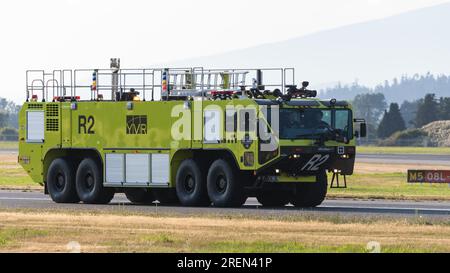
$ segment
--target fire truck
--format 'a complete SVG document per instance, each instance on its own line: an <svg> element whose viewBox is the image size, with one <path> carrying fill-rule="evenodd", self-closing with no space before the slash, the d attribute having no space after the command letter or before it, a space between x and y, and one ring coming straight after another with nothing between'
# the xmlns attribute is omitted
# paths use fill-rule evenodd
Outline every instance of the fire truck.
<svg viewBox="0 0 450 273"><path fill-rule="evenodd" d="M351 104L334 99L318 99L316 90L308 90L308 82L302 82L301 86L296 86L294 68L208 69L202 67L174 68L124 69L120 67L120 59L111 59L110 67L105 69L54 70L50 72L39 70L26 71L26 100L19 114L19 162L34 181L41 184L54 202L67 203L108 204L116 193L124 193L131 203L150 204L156 201L163 205L238 207L244 204L248 197L255 197L264 206L275 207L290 204L299 207L314 207L320 205L326 196L329 175L333 182L353 173L357 138L366 136L365 120L354 119Z"/></svg>

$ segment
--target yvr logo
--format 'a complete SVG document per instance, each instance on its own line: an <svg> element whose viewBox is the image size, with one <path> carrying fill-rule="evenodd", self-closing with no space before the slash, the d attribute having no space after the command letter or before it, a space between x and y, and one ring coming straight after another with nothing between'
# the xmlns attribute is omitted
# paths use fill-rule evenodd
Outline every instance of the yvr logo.
<svg viewBox="0 0 450 273"><path fill-rule="evenodd" d="M191 109L202 109L202 101L194 101L192 102L187 102L183 105L177 105L172 108L171 117L175 120L172 124L171 133L172 138L175 142L186 140L202 141L205 143L221 143L240 142L249 146L258 138L260 141L260 150L270 152L276 150L278 146L279 114L279 107L276 105L268 107L264 105L257 106L253 105L236 105L231 103L225 107L216 105L209 105L203 108L203 112Z"/></svg>
<svg viewBox="0 0 450 273"><path fill-rule="evenodd" d="M129 134L147 134L147 116L145 115L127 115L126 118L126 133Z"/></svg>

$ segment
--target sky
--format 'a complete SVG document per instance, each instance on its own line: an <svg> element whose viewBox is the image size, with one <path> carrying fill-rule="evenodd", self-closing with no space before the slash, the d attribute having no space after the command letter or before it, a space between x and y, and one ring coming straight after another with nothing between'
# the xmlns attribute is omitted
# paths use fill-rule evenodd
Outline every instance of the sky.
<svg viewBox="0 0 450 273"><path fill-rule="evenodd" d="M253 0L167 0L161 1L129 0L125 1L111 0L16 0L0 2L0 77L1 83L0 96L21 104L25 98L25 70L30 69L44 69L105 68L109 66L109 57L121 57L122 67L151 67L155 64L164 63L201 56L206 56L267 43L280 41L338 27L387 17L408 11L447 2L442 0L312 0L308 1L298 0Z"/></svg>

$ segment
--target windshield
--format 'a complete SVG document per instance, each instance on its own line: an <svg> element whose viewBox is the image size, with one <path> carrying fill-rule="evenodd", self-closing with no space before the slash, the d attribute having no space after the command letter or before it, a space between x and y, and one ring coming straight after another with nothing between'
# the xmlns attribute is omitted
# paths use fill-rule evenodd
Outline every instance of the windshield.
<svg viewBox="0 0 450 273"><path fill-rule="evenodd" d="M280 116L279 131L281 139L311 139L326 135L335 135L337 134L348 139L352 139L352 122L351 111L344 109L316 109L280 108Z"/></svg>

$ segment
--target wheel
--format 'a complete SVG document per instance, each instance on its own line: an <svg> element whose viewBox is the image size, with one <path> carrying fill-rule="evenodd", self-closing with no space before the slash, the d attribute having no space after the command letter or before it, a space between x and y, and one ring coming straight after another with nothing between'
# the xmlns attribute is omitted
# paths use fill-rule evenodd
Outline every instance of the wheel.
<svg viewBox="0 0 450 273"><path fill-rule="evenodd" d="M147 188L129 188L124 190L124 192L126 196L129 201L135 204L151 204L155 199L153 193Z"/></svg>
<svg viewBox="0 0 450 273"><path fill-rule="evenodd" d="M177 196L175 189L169 188L165 188L161 189L152 189L155 199L156 200L162 205L179 205L180 202Z"/></svg>
<svg viewBox="0 0 450 273"><path fill-rule="evenodd" d="M76 203L80 201L77 195L75 183L74 179L75 175L73 166L72 166L65 160L61 158L53 160L49 167L47 174L46 182L48 191L51 198L54 202L59 203Z"/></svg>
<svg viewBox="0 0 450 273"><path fill-rule="evenodd" d="M187 206L209 206L210 204L206 187L206 182L200 169L195 161L191 159L187 159L183 161L178 169L176 176L176 190L177 196L181 204Z"/></svg>
<svg viewBox="0 0 450 273"><path fill-rule="evenodd" d="M223 159L219 159L214 161L209 170L207 177L207 189L209 197L214 206L221 207L237 207L241 206L245 203L246 197L243 184L239 181L237 172Z"/></svg>
<svg viewBox="0 0 450 273"><path fill-rule="evenodd" d="M76 175L76 189L79 197L81 201L85 203L92 204L106 204L110 202L114 196L114 188L107 188L103 186L103 177L100 166L92 158L87 158L82 160L78 167Z"/></svg>
<svg viewBox="0 0 450 273"><path fill-rule="evenodd" d="M282 207L286 205L290 202L290 198L289 193L282 191L263 191L257 195L257 198L258 202L262 204L262 206L269 207Z"/></svg>
<svg viewBox="0 0 450 273"><path fill-rule="evenodd" d="M325 172L322 172L316 176L316 183L299 183L296 185L294 194L292 202L296 207L315 207L321 204L325 198L327 191L328 186L327 183L327 176Z"/></svg>

